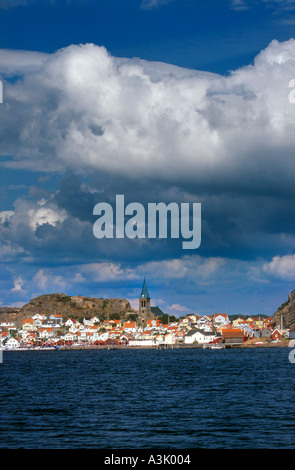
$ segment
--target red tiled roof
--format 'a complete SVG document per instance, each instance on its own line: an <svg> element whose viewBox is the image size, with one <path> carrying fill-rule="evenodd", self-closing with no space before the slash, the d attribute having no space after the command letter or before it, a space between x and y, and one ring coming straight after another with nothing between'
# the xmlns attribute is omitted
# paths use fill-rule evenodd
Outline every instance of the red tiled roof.
<svg viewBox="0 0 295 470"><path fill-rule="evenodd" d="M136 322L124 322L124 328L135 328L136 326Z"/></svg>
<svg viewBox="0 0 295 470"><path fill-rule="evenodd" d="M239 329L222 329L221 333L223 337L228 337L226 338L233 337L239 337L244 336L244 334L243 330Z"/></svg>
<svg viewBox="0 0 295 470"><path fill-rule="evenodd" d="M219 314L215 314L213 315L213 319L214 319L219 316L221 316L225 318L225 319L229 316L227 314L217 313Z"/></svg>

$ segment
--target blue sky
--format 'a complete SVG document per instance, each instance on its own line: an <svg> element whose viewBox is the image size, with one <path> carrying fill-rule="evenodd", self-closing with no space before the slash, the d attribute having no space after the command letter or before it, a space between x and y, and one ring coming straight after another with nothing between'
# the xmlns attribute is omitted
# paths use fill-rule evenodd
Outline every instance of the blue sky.
<svg viewBox="0 0 295 470"><path fill-rule="evenodd" d="M58 49L73 44L92 42L106 47L113 55L123 57L139 57L147 60L164 62L190 68L222 73L250 63L260 50L266 47L274 38L283 41L292 37L294 31L295 13L294 2L286 0L280 1L271 0L261 1L249 0L242 2L231 0L220 1L214 0L176 0L172 1L108 0L47 1L19 0L11 1L2 1L3 6L0 19L1 31L0 36L2 48L24 49L47 52L54 52Z"/></svg>
<svg viewBox="0 0 295 470"><path fill-rule="evenodd" d="M61 1L5 0L0 5L0 75L4 89L4 103L0 104L1 174L1 252L0 305L22 305L35 296L50 292L61 292L91 296L128 298L135 307L145 275L153 304L172 314L227 312L249 314L272 314L294 288L295 274L294 233L294 141L295 107L288 101L289 83L295 76L295 0L145 0ZM124 194L127 202L139 202L146 206L150 202L202 202L202 244L196 251L182 250L181 240L96 240L93 235L93 206L99 202L114 202L116 194Z"/></svg>

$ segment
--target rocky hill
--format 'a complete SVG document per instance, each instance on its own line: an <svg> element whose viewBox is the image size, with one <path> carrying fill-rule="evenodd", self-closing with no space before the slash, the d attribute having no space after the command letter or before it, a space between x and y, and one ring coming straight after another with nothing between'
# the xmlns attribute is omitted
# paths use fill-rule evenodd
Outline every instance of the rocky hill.
<svg viewBox="0 0 295 470"><path fill-rule="evenodd" d="M275 322L278 327L282 326L281 325L281 319L283 328L288 328L293 324L295 323L295 290L293 290L289 295L287 301L280 306L273 316Z"/></svg>
<svg viewBox="0 0 295 470"><path fill-rule="evenodd" d="M66 318L70 317L77 319L90 318L96 315L101 320L110 318L116 314L121 318L126 317L130 314L138 313L131 306L128 300L115 298L116 299L91 298L80 296L69 296L63 293L54 293L52 294L42 295L32 299L20 309L4 307L0 308L0 321L15 321L17 326L21 324L23 319L31 317L37 313L44 314L48 316L52 314L59 314Z"/></svg>

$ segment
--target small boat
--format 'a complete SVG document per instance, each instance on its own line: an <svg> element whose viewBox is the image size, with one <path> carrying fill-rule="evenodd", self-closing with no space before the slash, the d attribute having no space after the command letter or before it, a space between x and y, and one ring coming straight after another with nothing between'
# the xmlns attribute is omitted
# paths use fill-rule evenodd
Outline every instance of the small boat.
<svg viewBox="0 0 295 470"><path fill-rule="evenodd" d="M213 349L222 349L224 348L223 344L219 343L207 343L203 344L203 349L208 349L206 348Z"/></svg>
<svg viewBox="0 0 295 470"><path fill-rule="evenodd" d="M210 345L210 348L213 349L223 349L223 344L217 343Z"/></svg>

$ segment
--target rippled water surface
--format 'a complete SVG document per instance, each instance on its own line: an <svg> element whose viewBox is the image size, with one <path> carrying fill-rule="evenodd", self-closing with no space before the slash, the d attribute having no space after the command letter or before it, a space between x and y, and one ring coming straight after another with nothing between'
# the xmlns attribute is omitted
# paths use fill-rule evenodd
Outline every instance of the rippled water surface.
<svg viewBox="0 0 295 470"><path fill-rule="evenodd" d="M145 350L26 351L22 352L14 351L3 353L3 362L0 366L0 448L63 448L67 449L84 448L118 449L123 448L173 448L177 449L194 448L295 448L295 365L288 361L289 348L206 350L201 349Z"/></svg>

